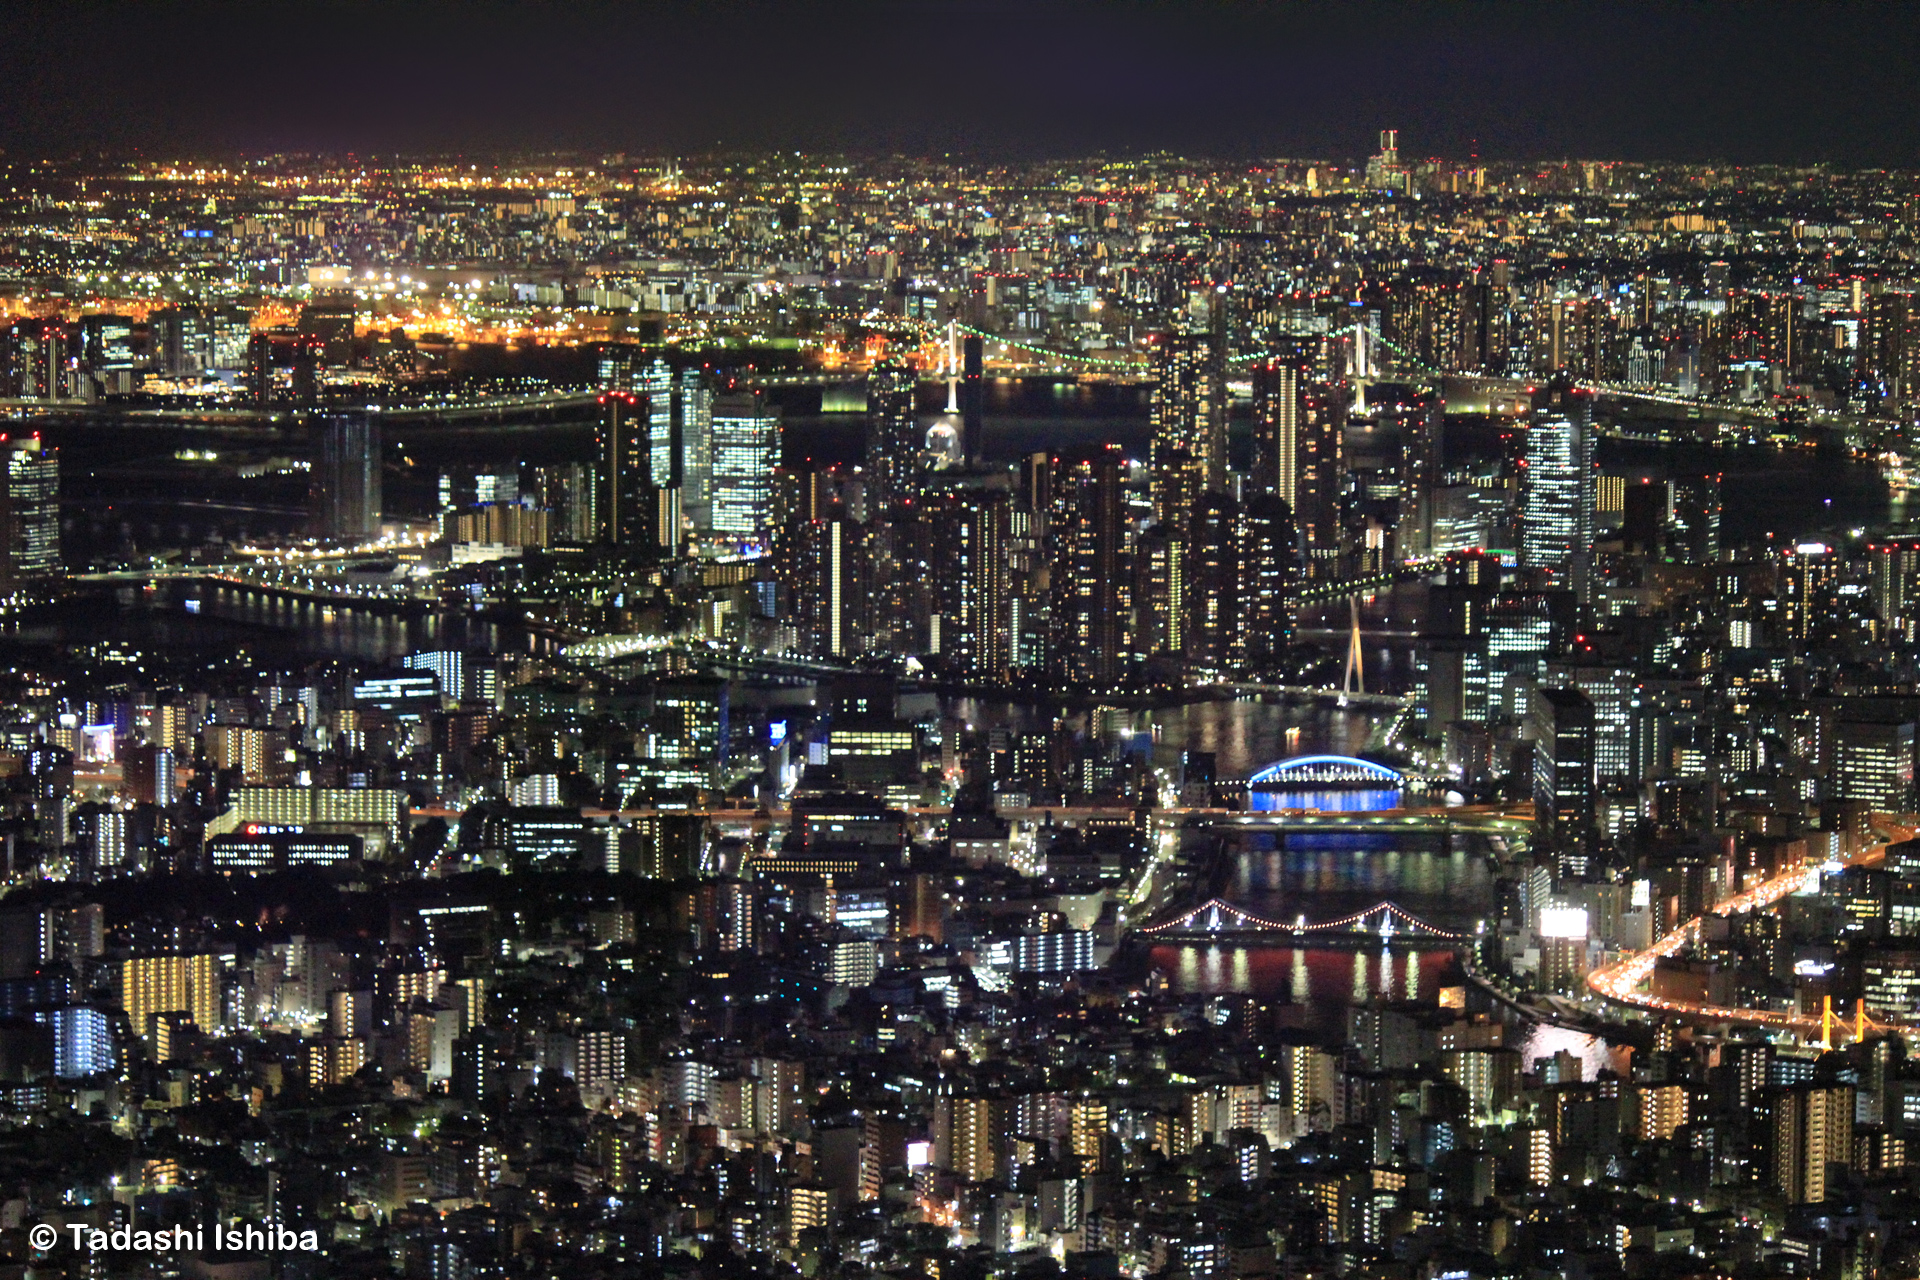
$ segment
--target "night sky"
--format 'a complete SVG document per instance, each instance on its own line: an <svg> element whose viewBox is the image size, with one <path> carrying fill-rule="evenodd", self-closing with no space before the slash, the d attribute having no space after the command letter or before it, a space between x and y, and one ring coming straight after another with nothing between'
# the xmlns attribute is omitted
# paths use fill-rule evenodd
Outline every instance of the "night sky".
<svg viewBox="0 0 1920 1280"><path fill-rule="evenodd" d="M393 151L593 148L655 155L743 147L1035 156L1170 149L1213 156L1362 157L1381 126L1398 126L1408 156L1566 157L1807 162L1920 167L1920 4L1643 3L1093 3L1074 0L625 4L443 3L16 3L0 13L0 145L16 158L105 149L158 156L268 150Z"/></svg>

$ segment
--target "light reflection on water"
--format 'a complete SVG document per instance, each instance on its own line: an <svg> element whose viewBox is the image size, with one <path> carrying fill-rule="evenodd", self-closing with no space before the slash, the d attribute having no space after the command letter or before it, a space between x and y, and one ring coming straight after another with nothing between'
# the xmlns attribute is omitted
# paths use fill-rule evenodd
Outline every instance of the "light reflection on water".
<svg viewBox="0 0 1920 1280"><path fill-rule="evenodd" d="M1552 1057L1558 1052L1566 1052L1580 1060L1582 1080L1594 1080L1601 1069L1609 1069L1621 1075L1627 1074L1630 1066L1630 1048L1610 1045L1599 1037L1547 1024L1529 1021L1522 1024L1511 1041L1519 1051L1523 1070L1531 1071L1539 1059Z"/></svg>
<svg viewBox="0 0 1920 1280"><path fill-rule="evenodd" d="M1267 918L1311 923L1339 918L1388 899L1440 928L1470 932L1495 909L1494 878L1483 843L1457 836L1444 846L1435 838L1374 830L1238 834L1221 896ZM1249 993L1300 1007L1286 1016L1299 1023L1331 1030L1340 1024L1348 1007L1376 998L1434 1001L1440 986L1463 981L1451 949L1241 947L1200 943L1153 948L1150 959L1182 993Z"/></svg>
<svg viewBox="0 0 1920 1280"><path fill-rule="evenodd" d="M1150 963L1167 973L1174 990L1184 993L1238 993L1286 997L1294 1004L1308 1006L1317 1017L1338 1016L1347 1006L1373 998L1433 1000L1455 965L1452 951L1372 948L1301 948L1230 946L1199 943L1154 947Z"/></svg>
<svg viewBox="0 0 1920 1280"><path fill-rule="evenodd" d="M1248 809L1256 811L1302 810L1307 809L1338 812L1365 812L1401 808L1401 792L1397 789L1362 790L1352 789L1332 789L1323 791L1248 791Z"/></svg>

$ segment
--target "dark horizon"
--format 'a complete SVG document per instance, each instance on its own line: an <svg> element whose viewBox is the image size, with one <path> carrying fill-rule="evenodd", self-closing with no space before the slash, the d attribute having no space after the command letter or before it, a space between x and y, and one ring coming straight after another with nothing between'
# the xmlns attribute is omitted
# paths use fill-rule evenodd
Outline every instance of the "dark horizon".
<svg viewBox="0 0 1920 1280"><path fill-rule="evenodd" d="M1920 52L1920 5L1395 3L1370 5L961 0L891 3L444 4L290 4L267 9L204 1L165 6L86 4L16 8L0 21L0 145L9 155L47 159L88 151L161 157L296 152L391 154L579 151L666 155L728 150L967 156L1015 160L1166 151L1226 159L1276 156L1351 159L1370 153L1378 129L1399 128L1404 154L1510 162L1557 157L1665 162L1920 167L1920 86L1903 73Z"/></svg>

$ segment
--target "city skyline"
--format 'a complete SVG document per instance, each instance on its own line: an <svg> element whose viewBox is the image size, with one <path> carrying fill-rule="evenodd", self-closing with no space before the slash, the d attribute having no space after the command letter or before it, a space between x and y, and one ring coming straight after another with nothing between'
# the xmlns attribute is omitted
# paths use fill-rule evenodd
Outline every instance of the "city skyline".
<svg viewBox="0 0 1920 1280"><path fill-rule="evenodd" d="M1038 4L74 6L0 18L0 1272L4 1280L1916 1280L1920 1269L1920 165L1905 6Z"/></svg>

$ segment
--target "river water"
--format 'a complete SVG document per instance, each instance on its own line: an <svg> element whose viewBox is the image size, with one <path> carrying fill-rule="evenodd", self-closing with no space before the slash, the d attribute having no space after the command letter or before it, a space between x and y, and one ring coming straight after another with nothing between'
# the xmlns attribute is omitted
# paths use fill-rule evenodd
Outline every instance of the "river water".
<svg viewBox="0 0 1920 1280"><path fill-rule="evenodd" d="M373 613L233 591L102 592L0 623L0 641L14 652L69 650L103 639L185 655L197 650L252 655L262 662L340 657L383 662L416 650L457 645L524 652L530 639L457 612L417 616ZM1273 918L1333 919L1387 898L1442 927L1465 928L1494 912L1495 888L1486 849L1466 840L1444 850L1422 840L1244 836L1232 850L1226 897ZM1357 754L1375 729L1373 714L1313 705L1226 700L1147 710L1064 713L1002 702L956 698L947 708L960 721L982 726L1045 727L1060 713L1080 732L1213 753L1221 776L1244 776L1282 758L1308 753ZM1154 947L1150 961L1185 993L1245 992L1282 1003L1301 1025L1332 1028L1350 1005L1376 997L1431 999L1440 986L1460 979L1451 951L1191 945ZM1622 471L1647 466L1728 473L1723 524L1728 541L1771 533L1789 537L1881 522L1887 513L1885 489L1871 469L1834 459L1756 452L1703 451L1696 457L1606 443L1601 462ZM1038 449L1077 452L1115 443L1139 457L1148 440L1144 387L1000 378L987 386L985 428L968 450L983 461L1010 462ZM189 540L298 526L301 495L290 487L266 493L248 510L221 508L217 520L198 509L175 512L122 514L127 492L119 473L87 476L85 443L62 440L75 475L67 501L87 511L64 529L76 547L97 545L101 554L168 536L176 523ZM1407 586L1367 601L1362 613L1367 688L1400 691L1411 683L1424 592ZM783 432L787 459L857 460L864 430L858 415L813 413L795 404ZM540 428L541 455L528 452L530 436L476 436L461 447L503 462L591 456L590 427ZM1594 1038L1535 1025L1523 1032L1526 1061L1564 1049L1600 1066L1607 1051ZM1301 614L1303 636L1341 654L1348 620L1343 605ZM1327 808L1390 802L1391 796L1348 793L1277 798L1276 803ZM1232 449L1238 461L1248 450L1244 419L1235 415ZM394 490L424 504L431 486ZM937 389L929 388L921 407L937 409Z"/></svg>

